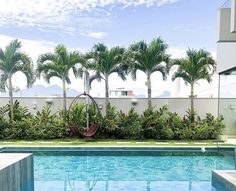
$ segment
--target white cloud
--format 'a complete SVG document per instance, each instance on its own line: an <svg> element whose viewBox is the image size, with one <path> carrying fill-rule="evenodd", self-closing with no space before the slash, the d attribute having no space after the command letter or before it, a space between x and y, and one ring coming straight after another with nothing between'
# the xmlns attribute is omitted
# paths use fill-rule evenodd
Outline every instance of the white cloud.
<svg viewBox="0 0 236 191"><path fill-rule="evenodd" d="M168 54L170 54L172 58L176 59L183 58L186 56L186 49L184 48L170 47L168 50Z"/></svg>
<svg viewBox="0 0 236 191"><path fill-rule="evenodd" d="M28 54L30 55L34 62L36 62L37 58L39 54L51 51L53 51L53 50L56 45L55 43L47 41L41 40L33 40L18 38L19 42L20 40L22 44L22 50ZM0 48L5 49L5 47L13 40L17 38L15 37L9 36L0 34L0 39L1 45L0 43Z"/></svg>
<svg viewBox="0 0 236 191"><path fill-rule="evenodd" d="M75 34L75 29L74 25L79 24L86 27L91 27L95 24L103 22L107 22L107 16L112 15L112 7L119 6L123 7L138 6L144 6L148 7L153 6L162 6L162 5L176 2L179 0L85 0L20 0L1 0L0 11L0 26L4 26L35 27L40 30L47 31L62 31L69 34ZM108 12L104 9L110 7ZM89 20L91 22L86 22Z"/></svg>
<svg viewBox="0 0 236 191"><path fill-rule="evenodd" d="M105 37L106 35L107 37L107 33L103 32L91 32L86 35L89 37L96 38L97 39L101 39Z"/></svg>

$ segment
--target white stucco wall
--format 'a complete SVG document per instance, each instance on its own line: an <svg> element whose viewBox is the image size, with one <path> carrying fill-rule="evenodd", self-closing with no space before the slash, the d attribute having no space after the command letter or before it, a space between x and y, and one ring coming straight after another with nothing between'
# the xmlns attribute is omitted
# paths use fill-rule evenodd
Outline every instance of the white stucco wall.
<svg viewBox="0 0 236 191"><path fill-rule="evenodd" d="M236 67L236 42L218 42L217 47L217 72L220 73L226 70L230 69L234 67Z"/></svg>
<svg viewBox="0 0 236 191"><path fill-rule="evenodd" d="M232 33L235 33L236 31L236 0L230 0L232 1L231 4L231 28L230 29Z"/></svg>
<svg viewBox="0 0 236 191"><path fill-rule="evenodd" d="M232 25L234 21L235 23L234 13L235 15L234 9L228 8L223 8L219 10L219 34L217 46L217 69L218 73L220 73L230 69L234 67L236 67L236 33L231 31L233 30L233 29L236 25ZM233 0L234 3L231 5L235 6L235 2L234 1L236 0Z"/></svg>
<svg viewBox="0 0 236 191"><path fill-rule="evenodd" d="M231 9L229 8L222 8L224 9L220 9L218 13L219 15L219 34L218 41L222 42L229 41L235 41L236 39L236 33L232 33L231 30Z"/></svg>
<svg viewBox="0 0 236 191"><path fill-rule="evenodd" d="M153 106L156 106L157 109L165 105L169 106L170 111L175 112L182 116L186 114L186 110L190 107L190 99L186 98L160 98L156 99L152 99ZM131 107L135 107L135 109L140 115L147 107L147 99L137 99L137 105L133 106L131 98L110 98L110 103L118 109L116 110L121 110L126 113ZM218 99L202 98L195 98L195 107L199 115L203 117L207 113L211 113L215 116L217 116L218 108ZM32 97L30 98L23 97L19 98L13 98L19 100L22 106L27 106L32 113L35 114L37 110L41 110L47 103L48 98L44 97ZM61 108L62 108L62 98L50 98L52 101L52 111L54 112ZM102 107L102 112L105 113L105 98L95 98L97 104ZM8 103L8 98L0 97L0 106L4 105ZM73 98L67 98L67 107L72 102ZM80 101L84 101L83 97ZM36 108L33 108L35 104Z"/></svg>

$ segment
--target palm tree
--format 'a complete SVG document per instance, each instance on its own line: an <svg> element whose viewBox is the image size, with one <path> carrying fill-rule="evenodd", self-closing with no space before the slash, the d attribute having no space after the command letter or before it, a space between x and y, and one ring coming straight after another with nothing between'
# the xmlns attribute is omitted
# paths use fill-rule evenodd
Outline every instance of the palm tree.
<svg viewBox="0 0 236 191"><path fill-rule="evenodd" d="M91 76L90 79L90 84L91 84L93 80L97 79L98 80L104 79L105 81L105 95L106 101L105 99L106 111L106 117L107 115L108 108L109 102L109 75L113 73L117 73L121 78L122 80L126 80L125 73L125 71L126 65L123 64L123 60L125 51L125 49L120 47L114 47L109 50L104 44L95 44L92 50L89 54L90 58L94 59L93 60L93 63L89 65L90 68L96 72L96 74Z"/></svg>
<svg viewBox="0 0 236 191"><path fill-rule="evenodd" d="M166 52L168 45L159 37L155 39L149 44L148 45L145 41L141 41L131 45L128 51L128 58L130 65L131 71L131 75L134 80L136 80L136 74L138 70L139 70L145 73L147 77L147 81L148 103L148 107L151 107L151 75L155 72L159 72L163 75L163 80L165 80L167 76L167 70L166 65L169 63L170 57Z"/></svg>
<svg viewBox="0 0 236 191"><path fill-rule="evenodd" d="M69 71L72 69L75 77L82 77L83 72L82 69L81 65L80 66L80 68L77 64L82 64L85 62L82 55L78 52L74 51L72 52L68 52L68 51L64 45L57 45L55 48L54 53L46 53L39 56L37 63L38 63L37 70L38 77L40 78L42 74L46 82L49 83L51 78L54 77L60 78L62 82L63 96L63 111L64 117L66 114L66 108L67 110L66 101L66 84L70 84L71 83L69 75Z"/></svg>
<svg viewBox="0 0 236 191"><path fill-rule="evenodd" d="M10 119L14 121L13 108L13 89L12 78L15 73L19 72L23 73L26 77L27 83L27 87L30 88L35 81L35 78L32 61L30 57L25 53L20 51L21 46L21 42L16 39L16 40L11 41L9 45L5 48L5 50L0 49L0 91L6 91L6 86L9 92L10 112Z"/></svg>
<svg viewBox="0 0 236 191"><path fill-rule="evenodd" d="M186 52L187 57L183 59L177 59L172 61L174 62L170 65L177 65L178 67L177 71L173 74L172 78L173 82L176 78L182 78L185 82L186 84L190 84L191 88L190 99L191 97L191 105L190 112L192 115L192 119L194 122L194 85L200 80L207 80L209 84L210 83L212 79L212 75L214 74L216 68L216 64L210 53L202 49L198 50L194 50L188 49Z"/></svg>

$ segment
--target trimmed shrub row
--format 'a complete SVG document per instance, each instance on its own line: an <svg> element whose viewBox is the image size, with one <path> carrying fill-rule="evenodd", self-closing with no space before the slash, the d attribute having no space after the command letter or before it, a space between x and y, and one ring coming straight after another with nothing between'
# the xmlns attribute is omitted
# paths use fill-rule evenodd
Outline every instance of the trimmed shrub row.
<svg viewBox="0 0 236 191"><path fill-rule="evenodd" d="M51 111L50 107L45 107L34 116L29 113L27 107L20 107L19 102L15 102L14 109L15 120L11 123L8 119L9 111L9 105L0 108L0 139L22 139L26 140L41 139L59 139L73 136L70 131L69 126L72 122L77 124L81 131L85 131L87 111L89 114L90 120L94 121L95 120L99 122L100 127L94 138L127 139L142 140L146 139L165 140L195 140L216 139L218 135L220 135L224 127L223 121L223 117L216 118L210 114L206 114L206 118L202 119L194 113L187 112L183 118L176 113L169 112L167 105L157 110L154 108L150 108L144 111L142 115L137 114L133 108L126 113L121 111L117 111L115 107L109 106L108 115L104 116L97 114L91 106L86 110L84 104L77 104L68 114L70 119L69 124L64 120L60 111L54 114ZM193 123L191 119L193 115L195 119Z"/></svg>

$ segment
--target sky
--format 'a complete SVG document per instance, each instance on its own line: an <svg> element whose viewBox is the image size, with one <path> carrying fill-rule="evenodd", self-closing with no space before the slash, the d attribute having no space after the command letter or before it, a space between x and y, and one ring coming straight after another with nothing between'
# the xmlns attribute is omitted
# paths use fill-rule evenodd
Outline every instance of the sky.
<svg viewBox="0 0 236 191"><path fill-rule="evenodd" d="M33 59L35 66L38 55L44 53L53 51L54 47L58 44L63 44L70 50L78 50L82 52L86 52L90 50L94 44L100 42L106 45L110 48L114 46L123 46L127 48L132 43L142 40L149 42L156 37L161 36L169 46L168 51L172 56L172 58L181 58L185 56L186 49L191 48L197 49L203 48L212 53L212 57L216 58L216 46L218 30L217 31L218 8L223 4L225 0L1 0L0 13L0 48L4 48L12 39L18 38L22 43L22 50L28 53ZM154 73L152 76L152 83L153 97L160 96L166 91L170 92L172 97L178 96L185 97L189 96L189 86L185 87L184 83L180 80L180 87L178 93L177 82L171 82L171 74L166 81L163 81L160 74ZM123 81L115 74L110 75L110 89L123 88L132 89L136 95L146 95L145 75L139 71L135 82L128 76L127 81ZM213 83L209 85L205 82L200 82L196 88L196 94L200 97L217 97L217 74L214 78ZM94 96L104 96L104 81L100 83L95 81L92 85L91 94ZM13 81L16 87L25 88L25 78L20 74L16 74ZM83 80L72 78L72 84L68 88L83 91ZM53 78L49 85L61 84L60 80ZM41 78L34 84L41 84L48 86Z"/></svg>

